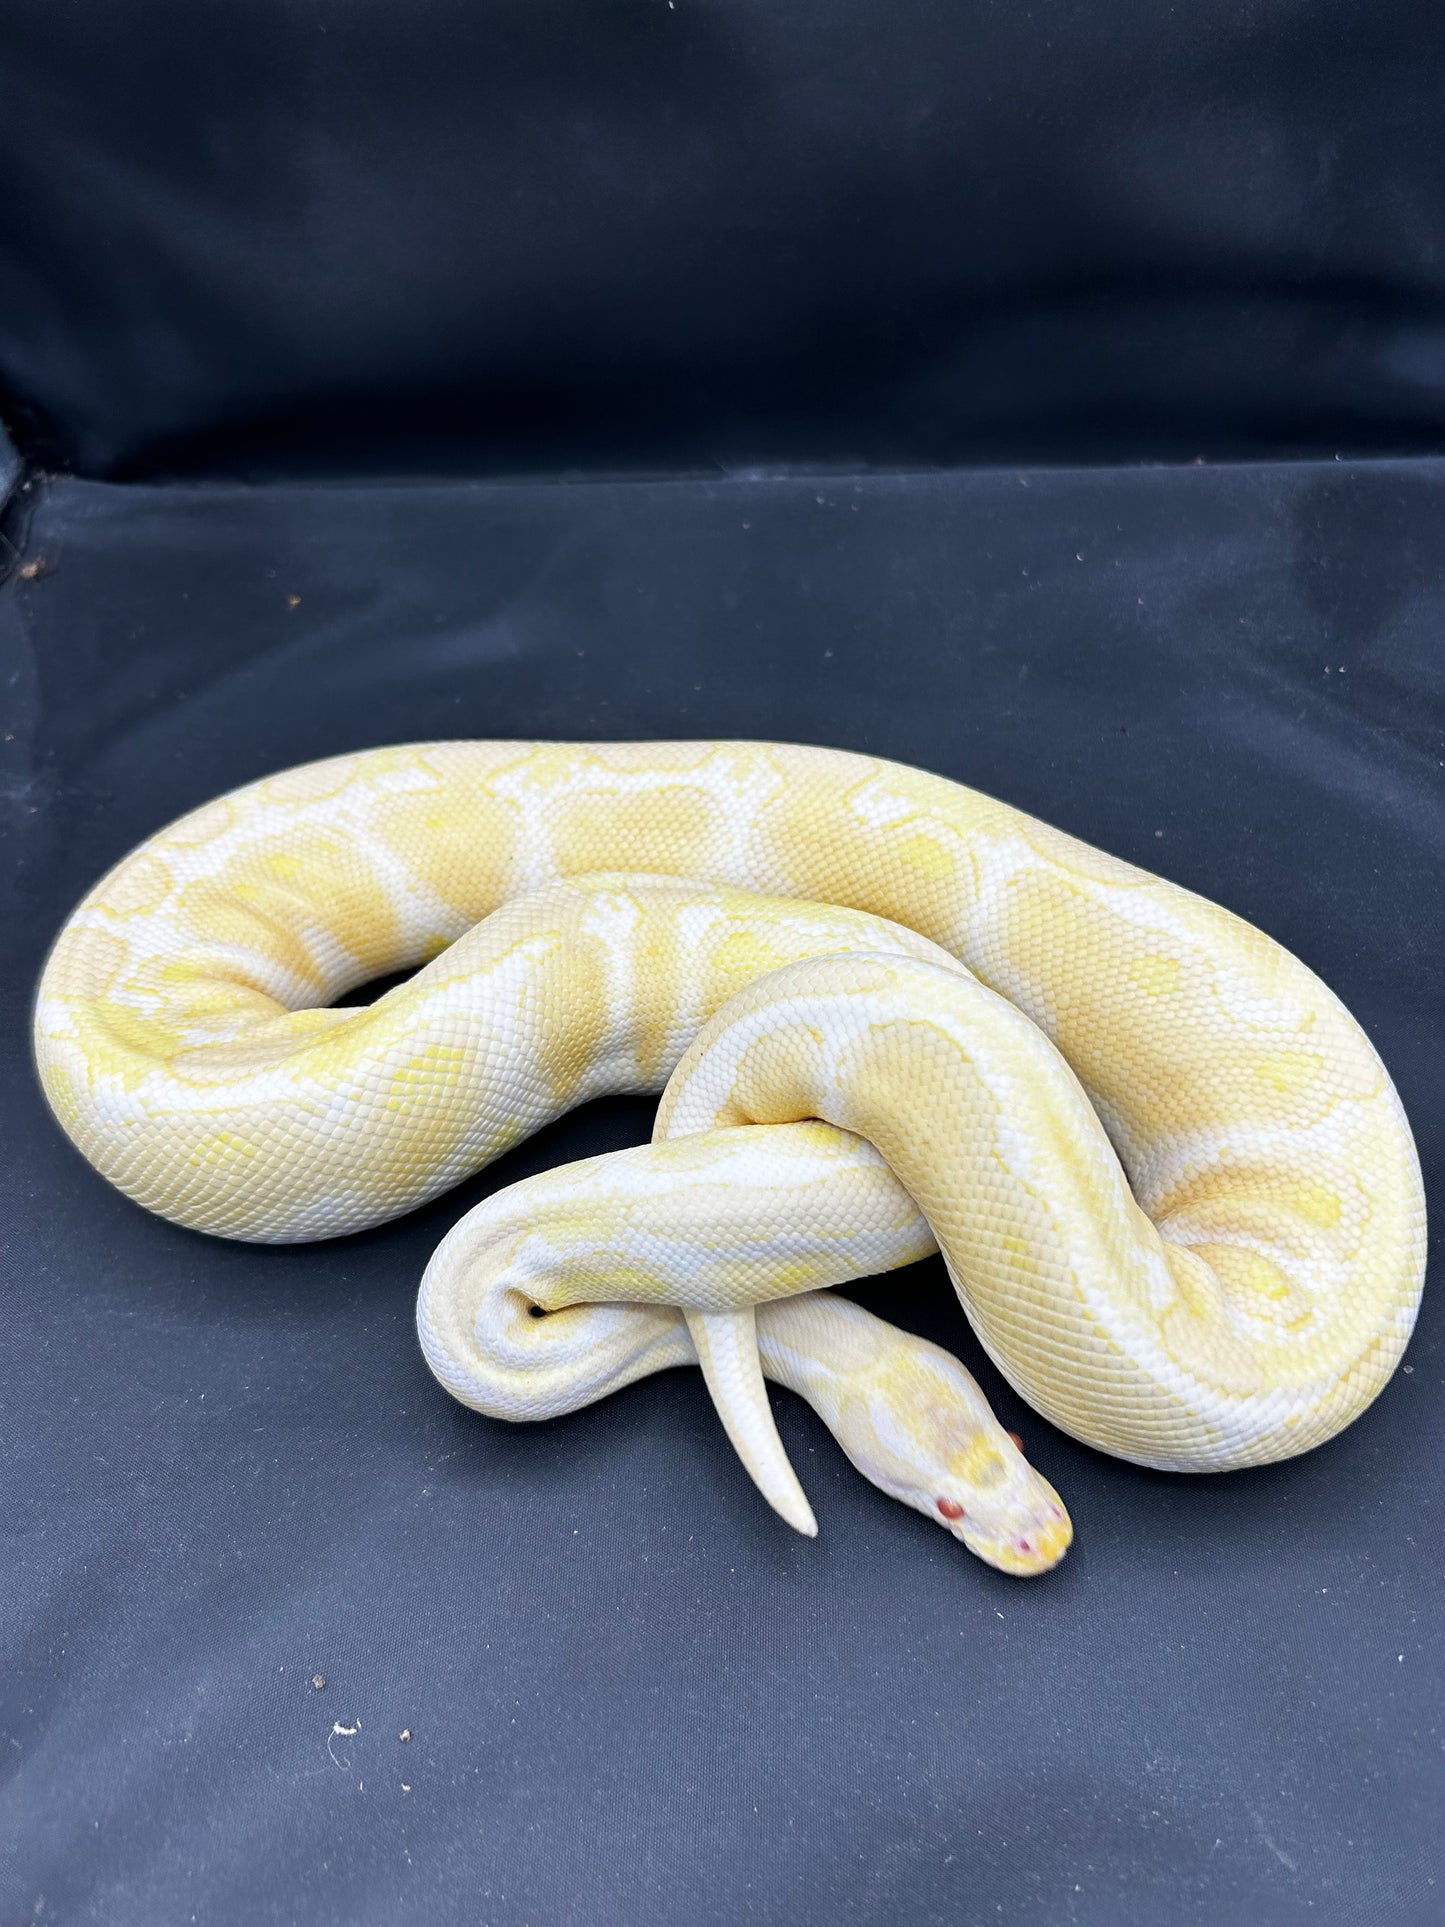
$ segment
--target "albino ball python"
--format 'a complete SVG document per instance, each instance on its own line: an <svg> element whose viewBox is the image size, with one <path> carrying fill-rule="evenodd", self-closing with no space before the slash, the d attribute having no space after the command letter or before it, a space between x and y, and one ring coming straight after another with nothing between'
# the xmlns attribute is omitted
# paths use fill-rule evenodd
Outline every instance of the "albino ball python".
<svg viewBox="0 0 1445 1927"><path fill-rule="evenodd" d="M1007 1572L1035 1573L1058 1561L1072 1537L1067 1514L955 1359L822 1290L940 1250L986 1352L1029 1405L1080 1440L1146 1466L1213 1471L1279 1460L1329 1439L1376 1397L1402 1355L1419 1305L1426 1242L1422 1183L1408 1124L1377 1053L1332 993L1277 943L1227 912L951 781L840 751L741 743L574 746L460 742L373 750L295 769L214 801L151 838L89 893L61 932L42 974L34 1027L39 1072L57 1118L87 1158L131 1198L185 1227L258 1241L317 1239L379 1223L432 1198L570 1107L605 1092L664 1092L652 1145L556 1170L495 1194L456 1225L425 1272L417 1322L432 1372L469 1406L513 1420L561 1413L661 1367L699 1361L730 1438L769 1501L805 1533L814 1521L773 1426L763 1374L807 1397L864 1474ZM357 983L426 965L367 1008L324 1007Z"/></svg>

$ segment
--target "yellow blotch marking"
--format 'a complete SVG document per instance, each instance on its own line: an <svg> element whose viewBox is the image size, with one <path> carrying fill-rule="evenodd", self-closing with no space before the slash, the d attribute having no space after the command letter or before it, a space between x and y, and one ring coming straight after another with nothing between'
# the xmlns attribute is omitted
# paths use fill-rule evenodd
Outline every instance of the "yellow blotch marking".
<svg viewBox="0 0 1445 1927"><path fill-rule="evenodd" d="M168 866L153 854L143 853L133 858L116 871L93 900L97 907L114 916L125 917L152 911L162 903L172 887L174 879Z"/></svg>
<svg viewBox="0 0 1445 1927"><path fill-rule="evenodd" d="M457 928L450 933L453 938L493 909L507 896L520 818L514 805L475 786L378 798L371 810L370 831L400 857L413 876L457 915Z"/></svg>
<svg viewBox="0 0 1445 1927"><path fill-rule="evenodd" d="M620 1259L607 1265L600 1281L598 1255L590 1246L562 1258L556 1271L535 1283L536 1301L548 1312L564 1311L603 1299L634 1304L667 1304L676 1290L676 1279L664 1272ZM593 1228L600 1241L607 1227L601 1222Z"/></svg>
<svg viewBox="0 0 1445 1927"><path fill-rule="evenodd" d="M1201 941L1190 947L1206 966L1198 971L1184 954L1164 1022L1154 996L1134 994L1133 970L1140 964L1140 931L1102 899L1060 872L1031 872L1014 876L1000 899L996 946L1004 961L990 980L1016 1001L1033 1002L1043 1025L1090 1094L1112 1105L1128 1130L1155 1141L1170 1134L1197 1135L1265 1119L1300 1125L1313 1122L1335 1102L1338 1085L1318 1078L1323 1061L1315 1050L1271 1050L1236 1017L1222 1031L1217 1018L1220 972L1207 970L1210 947L1227 938L1231 965L1240 959L1232 922L1209 906L1192 906ZM1316 995L1309 983L1265 983L1240 969L1240 987L1253 996L1267 990L1276 1008L1285 996ZM1332 1073L1365 1067L1366 1052L1341 1032L1331 1055ZM1060 954L1072 955L1071 968L1060 969Z"/></svg>
<svg viewBox="0 0 1445 1927"><path fill-rule="evenodd" d="M1310 1221L1324 1228L1331 1228L1339 1222L1343 1208L1340 1195L1321 1184L1306 1179L1292 1186L1292 1200L1295 1210Z"/></svg>
<svg viewBox="0 0 1445 1927"><path fill-rule="evenodd" d="M739 929L731 932L716 945L709 960L715 983L709 987L708 1009L715 1009L747 984L791 962L791 954L779 949L753 930Z"/></svg>
<svg viewBox="0 0 1445 1927"><path fill-rule="evenodd" d="M539 957L539 978L544 971L549 982L534 981L535 994L565 1008L565 1022L554 1023L540 1041L538 1069L548 1079L558 1108L566 1108L594 1063L611 1026L609 982L605 953L600 942L574 933L564 945L556 938L544 957ZM558 994L564 984L565 995Z"/></svg>
<svg viewBox="0 0 1445 1927"><path fill-rule="evenodd" d="M59 1122L75 1138L78 1129L88 1132L90 1128L89 1107L83 1102L70 1071L51 1062L44 1067L43 1076L46 1095Z"/></svg>
<svg viewBox="0 0 1445 1927"><path fill-rule="evenodd" d="M461 1047L434 1042L395 1071L390 1081L385 1102L387 1110L409 1112L419 1107L428 1108L436 1103L442 1093L461 1082L465 1074L469 1053Z"/></svg>
<svg viewBox="0 0 1445 1927"><path fill-rule="evenodd" d="M781 967L791 959L789 953L781 950L752 930L734 930L719 942L713 954L713 966L721 973L748 981Z"/></svg>
<svg viewBox="0 0 1445 1927"><path fill-rule="evenodd" d="M1177 986L1181 969L1179 960L1159 953L1151 953L1129 966L1129 978L1142 993L1152 998L1170 994Z"/></svg>
<svg viewBox="0 0 1445 1927"><path fill-rule="evenodd" d="M1255 1075L1281 1095L1292 1096L1303 1090L1318 1077L1323 1067L1322 1060L1318 1053L1305 1051L1279 1051L1259 1060L1255 1066Z"/></svg>
<svg viewBox="0 0 1445 1927"><path fill-rule="evenodd" d="M806 772L784 764L785 787L758 812L754 838L755 851L785 882L786 893L870 912L903 924L936 941L948 942L968 913L977 891L966 834L975 827L983 800L954 788L951 809L937 790L906 781L908 772L887 770L885 801L876 769L858 780L856 760L849 758L846 772Z"/></svg>
<svg viewBox="0 0 1445 1927"><path fill-rule="evenodd" d="M705 874L709 868L716 808L705 792L678 784L663 784L649 791L630 793L596 792L555 797L546 806L546 822L557 872L565 876L600 870L644 870L682 876Z"/></svg>
<svg viewBox="0 0 1445 1927"><path fill-rule="evenodd" d="M1230 1300L1248 1307L1255 1298L1278 1302L1288 1298L1292 1289L1290 1281L1277 1265L1258 1252L1242 1246L1213 1245L1195 1247L1196 1253L1210 1264Z"/></svg>
<svg viewBox="0 0 1445 1927"><path fill-rule="evenodd" d="M832 1284L832 1266L828 1261L831 1253L818 1253L811 1259L801 1259L790 1262L765 1260L768 1279L773 1295L780 1298L799 1294L814 1289L818 1284Z"/></svg>
<svg viewBox="0 0 1445 1927"><path fill-rule="evenodd" d="M640 1078L649 1086L660 1085L669 1042L675 1023L680 999L683 963L675 915L668 909L660 910L646 903L641 926L634 935L636 1054Z"/></svg>
<svg viewBox="0 0 1445 1927"><path fill-rule="evenodd" d="M910 869L932 879L949 877L955 869L955 858L943 847L936 837L924 834L916 834L898 842L894 852L898 859Z"/></svg>
<svg viewBox="0 0 1445 1927"><path fill-rule="evenodd" d="M194 1167L211 1166L228 1167L255 1157L259 1153L255 1145L231 1132L221 1131L197 1139L192 1145L186 1161Z"/></svg>

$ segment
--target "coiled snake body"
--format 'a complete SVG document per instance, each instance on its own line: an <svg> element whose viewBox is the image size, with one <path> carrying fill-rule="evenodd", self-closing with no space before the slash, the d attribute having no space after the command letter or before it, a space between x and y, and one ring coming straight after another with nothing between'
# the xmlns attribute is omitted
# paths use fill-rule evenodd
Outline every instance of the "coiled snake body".
<svg viewBox="0 0 1445 1927"><path fill-rule="evenodd" d="M987 1353L1032 1407L1087 1444L1152 1467L1217 1471L1291 1456L1336 1434L1375 1397L1399 1361L1419 1305L1425 1246L1424 1196L1409 1127L1377 1053L1332 993L1278 944L1229 913L954 782L842 751L726 742L589 746L462 741L375 750L290 770L207 805L154 836L88 894L55 941L34 1017L38 1069L55 1115L87 1158L131 1198L183 1226L270 1242L327 1237L384 1221L443 1191L564 1110L603 1092L664 1092L652 1145L553 1171L494 1195L456 1225L426 1270L417 1323L431 1370L460 1399L496 1416L533 1419L572 1409L652 1370L697 1360L739 1454L774 1507L805 1532L814 1521L773 1426L764 1373L808 1397L865 1474L1008 1572L1043 1571L1070 1543L1068 1516L957 1361L825 1290L939 1249ZM325 1007L359 982L421 964L413 978L362 1009Z"/></svg>

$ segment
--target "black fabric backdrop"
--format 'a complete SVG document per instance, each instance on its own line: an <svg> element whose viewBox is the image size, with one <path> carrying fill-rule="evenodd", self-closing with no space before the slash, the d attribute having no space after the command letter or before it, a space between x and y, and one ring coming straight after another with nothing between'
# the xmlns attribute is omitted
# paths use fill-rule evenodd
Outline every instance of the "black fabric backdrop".
<svg viewBox="0 0 1445 1927"><path fill-rule="evenodd" d="M21 478L22 468L19 456L4 429L0 426L0 511L3 511L13 488ZM5 565L11 558L0 557L0 572L9 572Z"/></svg>
<svg viewBox="0 0 1445 1927"><path fill-rule="evenodd" d="M49 937L102 868L172 815L269 769L372 742L447 735L766 735L881 751L964 779L1232 906L1319 968L1367 1025L1396 1076L1439 1196L1445 1011L1445 540L1445 14L1426 0L1031 0L409 0L0 0L0 410L31 470L0 450L0 1033L0 1410L0 1927L394 1927L738 1927L1438 1927L1445 1919L1445 1689L1439 1575L1445 1324L1430 1292L1404 1369L1356 1427L1304 1461L1220 1480L1156 1477L1082 1450L1023 1410L978 1353L937 1264L868 1287L866 1302L963 1354L1072 1507L1076 1547L1045 1581L1008 1582L861 1481L807 1412L780 1394L780 1421L823 1528L805 1544L768 1513L733 1460L695 1373L673 1373L551 1427L504 1429L454 1406L426 1375L411 1327L416 1281L443 1229L490 1185L649 1133L648 1105L592 1106L428 1211L360 1238L286 1251L217 1244L150 1220L90 1174L45 1115L29 1066L28 1000ZM1174 467L1018 468L1163 457Z"/></svg>
<svg viewBox="0 0 1445 1927"><path fill-rule="evenodd" d="M0 401L41 461L91 474L680 467L1239 453L1440 449L1445 431L1445 12L1432 0L886 0L232 0L5 0L0 10Z"/></svg>
<svg viewBox="0 0 1445 1927"><path fill-rule="evenodd" d="M1442 1164L1445 619L1445 465L1414 463L636 484L168 490L62 481L17 500L9 534L37 569L0 591L11 903L4 917L4 1389L0 1919L122 1927L431 1921L526 1927L1084 1923L1084 1927L1421 1927L1444 1920L1441 1575L1445 1322L1430 1292L1405 1368L1341 1439L1293 1464L1204 1481L1147 1474L1075 1446L1018 1405L977 1351L936 1263L867 1288L866 1302L960 1351L1070 1503L1079 1538L1055 1575L1012 1583L859 1479L804 1408L780 1396L782 1429L822 1522L816 1543L789 1534L735 1464L695 1373L674 1372L552 1426L508 1429L457 1407L428 1378L412 1333L413 1294L429 1249L470 1200L526 1171L647 1135L648 1106L617 1102L574 1116L437 1206L364 1237L288 1250L210 1242L143 1215L86 1169L46 1117L28 1066L26 1007L45 945L77 895L140 836L215 792L296 760L373 742L448 735L774 735L878 750L974 783L1231 906L1296 949L1358 1012L1398 1079L1437 1201Z"/></svg>

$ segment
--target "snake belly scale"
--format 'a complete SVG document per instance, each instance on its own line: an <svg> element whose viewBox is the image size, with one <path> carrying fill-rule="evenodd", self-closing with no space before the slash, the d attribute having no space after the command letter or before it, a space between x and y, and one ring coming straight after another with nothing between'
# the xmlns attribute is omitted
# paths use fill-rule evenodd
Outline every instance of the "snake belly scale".
<svg viewBox="0 0 1445 1927"><path fill-rule="evenodd" d="M305 766L236 790L155 834L90 891L56 938L36 996L36 1064L54 1114L90 1163L139 1204L194 1230L264 1242L322 1238L377 1224L437 1195L570 1107L607 1092L662 1092L653 1144L546 1173L495 1194L457 1223L426 1268L417 1325L432 1372L458 1399L501 1418L546 1418L665 1366L700 1363L730 1439L770 1503L803 1532L816 1528L771 1419L765 1377L808 1398L864 1474L1009 1573L1044 1571L1070 1544L1068 1514L956 1360L828 1291L939 1250L971 1324L1003 1375L1037 1411L1083 1442L1147 1466L1210 1472L1282 1459L1326 1441L1362 1411L1390 1378L1414 1326L1425 1266L1425 1208L1415 1145L1393 1086L1371 1043L1333 994L1292 954L1228 912L950 780L842 751L758 743L531 744L497 740L386 747ZM346 989L403 968L416 973L368 1007L332 1008Z"/></svg>

